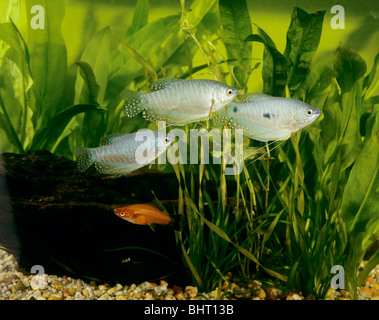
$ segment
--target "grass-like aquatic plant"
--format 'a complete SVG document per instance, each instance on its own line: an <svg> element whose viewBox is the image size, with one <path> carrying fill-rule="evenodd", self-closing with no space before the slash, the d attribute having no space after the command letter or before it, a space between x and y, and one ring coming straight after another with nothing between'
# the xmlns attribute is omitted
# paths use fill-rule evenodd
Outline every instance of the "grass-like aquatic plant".
<svg viewBox="0 0 379 320"><path fill-rule="evenodd" d="M132 22L123 39L115 40L109 27L98 30L85 45L78 62L71 66L67 66L67 50L60 28L64 16L65 2L61 0L43 0L46 28L35 30L29 23L26 28L27 37L19 31L19 22L21 1L9 0L0 24L0 124L8 140L2 144L4 151L16 152L43 149L71 158L70 145L96 147L104 136L117 132L133 132L143 127L156 128L138 116L131 121L122 116L121 90L126 89L148 91L153 80L166 77L200 78L204 75L237 87L242 93L248 91L248 83L255 70L262 65L263 93L299 99L323 110L323 115L312 125L295 134L285 143L272 145L264 156L255 152L262 145L248 139L244 140L245 163L241 175L225 176L226 163L190 165L158 165L165 172L176 172L179 188L178 214L186 214L188 226L185 230L176 232L176 238L190 277L203 290L213 290L226 280L228 270L245 278L253 276L263 279L268 277L288 288L323 297L330 286L332 265L340 265L345 268L347 285L356 299L356 289L379 260L378 251L371 256L365 268L358 273L358 266L372 244L379 236L378 200L379 100L379 53L375 59L372 69L367 73L366 63L357 51L337 43L334 55L328 60L313 61L321 36L325 10L309 14L300 8L294 8L288 30L285 51L280 52L269 34L251 21L246 1L208 0L193 0L189 8L185 0L180 0L181 12L148 23L149 0L137 0ZM257 42L265 48L261 61L252 60L252 50ZM186 125L187 133L192 128L210 127L208 122ZM26 1L27 19L31 19L31 2ZM194 60L195 55L199 55L203 62L197 66Z"/></svg>

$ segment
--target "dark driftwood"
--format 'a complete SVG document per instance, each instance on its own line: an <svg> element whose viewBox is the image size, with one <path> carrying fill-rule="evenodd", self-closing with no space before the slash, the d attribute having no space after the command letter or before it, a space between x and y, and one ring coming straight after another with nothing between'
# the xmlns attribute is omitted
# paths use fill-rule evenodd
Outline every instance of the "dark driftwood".
<svg viewBox="0 0 379 320"><path fill-rule="evenodd" d="M154 281L165 277L179 283L185 280L182 262L176 244L173 230L165 226L156 226L155 231L146 226L134 225L122 220L113 214L113 209L126 204L150 202L153 198L152 189L159 200L164 201L168 210L171 202L175 203L178 197L178 183L175 176L145 169L141 169L128 176L117 177L102 175L90 170L84 174L77 173L75 162L51 154L45 150L33 153L19 154L3 154L0 163L0 245L17 254L20 266L29 271L33 265L42 265L48 274L71 275L85 279L97 279L111 283L128 283L144 281ZM130 248L120 251L109 251L124 247Z"/></svg>

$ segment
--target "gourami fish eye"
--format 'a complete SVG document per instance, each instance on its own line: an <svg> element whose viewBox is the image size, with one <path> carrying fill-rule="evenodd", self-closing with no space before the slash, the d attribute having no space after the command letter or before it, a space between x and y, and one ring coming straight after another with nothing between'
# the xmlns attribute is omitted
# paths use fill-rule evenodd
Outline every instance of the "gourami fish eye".
<svg viewBox="0 0 379 320"><path fill-rule="evenodd" d="M314 113L313 112L311 109L307 109L306 111L306 115L309 116L310 116Z"/></svg>
<svg viewBox="0 0 379 320"><path fill-rule="evenodd" d="M232 95L233 93L233 89L227 89L227 93L226 91L227 95Z"/></svg>
<svg viewBox="0 0 379 320"><path fill-rule="evenodd" d="M120 216L124 216L125 214L125 212L120 212Z"/></svg>
<svg viewBox="0 0 379 320"><path fill-rule="evenodd" d="M163 138L164 143L169 143L169 138L168 137L164 137L164 140Z"/></svg>

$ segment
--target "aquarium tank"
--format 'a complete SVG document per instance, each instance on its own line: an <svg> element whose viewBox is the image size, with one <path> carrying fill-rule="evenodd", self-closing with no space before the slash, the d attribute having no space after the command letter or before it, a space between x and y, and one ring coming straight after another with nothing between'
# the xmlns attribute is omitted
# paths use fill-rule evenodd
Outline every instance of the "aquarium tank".
<svg viewBox="0 0 379 320"><path fill-rule="evenodd" d="M0 247L13 253L28 272L33 265L42 265L47 273L67 274L88 281L128 284L163 279L198 288L199 292L213 292L216 299L252 299L256 290L253 285L236 291L233 279L242 283L254 280L279 289L284 293L293 291L322 300L330 289L348 291L352 299L358 299L358 289L379 262L379 7L376 0L360 1L234 0L8 0L0 2L0 128L1 176ZM151 135L139 141L155 144L160 153L137 163L132 155L141 144L136 144L136 134L142 129L164 135ZM302 124L299 112L317 113L310 123Z"/></svg>

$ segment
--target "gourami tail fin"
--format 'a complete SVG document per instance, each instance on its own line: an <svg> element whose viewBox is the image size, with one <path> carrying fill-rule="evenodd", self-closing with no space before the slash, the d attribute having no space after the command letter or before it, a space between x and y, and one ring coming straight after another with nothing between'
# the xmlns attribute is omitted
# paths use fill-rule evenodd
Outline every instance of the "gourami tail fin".
<svg viewBox="0 0 379 320"><path fill-rule="evenodd" d="M142 98L142 93L137 92L129 90L124 90L121 94L125 104L124 105L124 110L125 116L130 118L135 116L144 110L144 102Z"/></svg>
<svg viewBox="0 0 379 320"><path fill-rule="evenodd" d="M77 146L75 146L71 148L73 153L77 158L77 167L79 172L82 173L86 171L94 162L93 156L90 149L88 148L81 147Z"/></svg>

